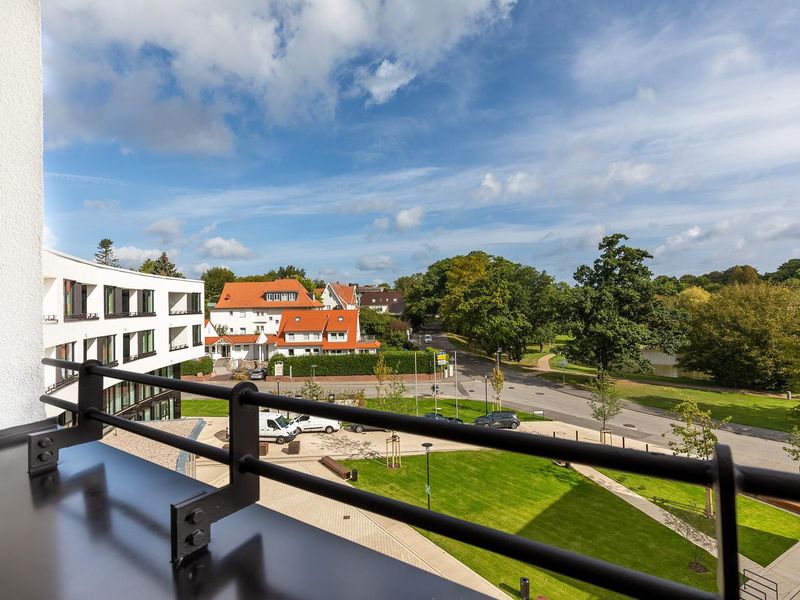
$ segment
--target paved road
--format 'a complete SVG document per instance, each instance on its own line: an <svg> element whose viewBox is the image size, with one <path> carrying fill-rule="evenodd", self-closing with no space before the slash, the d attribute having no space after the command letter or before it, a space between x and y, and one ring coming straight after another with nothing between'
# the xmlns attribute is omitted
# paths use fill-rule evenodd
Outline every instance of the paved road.
<svg viewBox="0 0 800 600"><path fill-rule="evenodd" d="M588 393L570 388L558 389L558 387L531 374L504 369L505 385L502 395L504 406L528 411L539 409L549 418L574 425L595 429L599 426L591 417L586 400ZM791 461L782 448L786 444L721 430L717 430L719 442L731 446L736 461L742 464L798 472L797 463ZM613 433L657 445L666 445L666 440L661 434L668 431L670 419L642 411L632 410L625 408L609 427ZM484 376L491 371L492 362L458 350L458 391L460 396L476 400L485 400ZM458 349L443 334L435 336L435 346L451 352ZM455 393L455 377L446 381L440 388L444 394ZM490 398L493 390L489 387Z"/></svg>

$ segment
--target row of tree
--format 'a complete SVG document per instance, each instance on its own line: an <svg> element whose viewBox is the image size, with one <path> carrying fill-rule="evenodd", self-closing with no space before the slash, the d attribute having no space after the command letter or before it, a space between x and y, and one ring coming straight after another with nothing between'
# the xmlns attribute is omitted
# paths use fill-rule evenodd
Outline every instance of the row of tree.
<svg viewBox="0 0 800 600"><path fill-rule="evenodd" d="M762 282L767 282L783 284L800 289L800 258L793 258L780 265L776 271L760 274L756 268L750 265L735 265L723 271L713 271L700 275L687 274L677 278L676 277L660 276L656 278L660 285L664 287L666 291L672 290L677 291L690 287L699 287L707 291L714 292L731 285L747 285Z"/></svg>
<svg viewBox="0 0 800 600"><path fill-rule="evenodd" d="M179 278L184 278L184 276L177 268L175 264L169 258L166 252L164 250L157 259L146 259L136 270L146 273ZM96 263L114 267L120 267L120 262L115 253L112 239L105 238L99 241L94 257Z"/></svg>
<svg viewBox="0 0 800 600"><path fill-rule="evenodd" d="M324 287L325 281L308 277L305 269L290 264L276 269L272 269L264 274L237 276L233 271L226 267L212 267L202 273L201 278L205 283L205 293L207 301L216 302L219 297L226 282L267 282L279 279L296 279L311 293L318 287Z"/></svg>

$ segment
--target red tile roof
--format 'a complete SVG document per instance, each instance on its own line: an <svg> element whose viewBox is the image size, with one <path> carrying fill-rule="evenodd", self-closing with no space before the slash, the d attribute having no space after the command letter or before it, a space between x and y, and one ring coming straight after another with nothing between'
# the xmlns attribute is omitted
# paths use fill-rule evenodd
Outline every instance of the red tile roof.
<svg viewBox="0 0 800 600"><path fill-rule="evenodd" d="M336 282L338 283L331 283L330 285L332 289L342 302L348 305L356 305L356 286L354 285L343 284Z"/></svg>
<svg viewBox="0 0 800 600"><path fill-rule="evenodd" d="M323 307L321 303L314 299L297 279L280 279L269 282L230 282L225 284L215 309L268 308L316 308ZM292 292L297 294L297 299L293 301L266 301L263 294L276 292Z"/></svg>
<svg viewBox="0 0 800 600"><path fill-rule="evenodd" d="M305 311L301 310L283 311L276 342L279 347L306 346L322 346L322 350L331 350L376 349L380 347L380 341L357 341L359 324L358 317L358 311L350 310L337 309L321 311ZM286 334L294 332L318 332L322 334L322 341L286 341ZM347 332L347 341L328 341L327 332Z"/></svg>

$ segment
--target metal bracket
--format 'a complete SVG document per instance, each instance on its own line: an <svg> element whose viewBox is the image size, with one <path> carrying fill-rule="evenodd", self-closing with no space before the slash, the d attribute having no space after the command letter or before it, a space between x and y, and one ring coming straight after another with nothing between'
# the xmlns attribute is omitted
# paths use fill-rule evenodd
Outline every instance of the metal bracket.
<svg viewBox="0 0 800 600"><path fill-rule="evenodd" d="M172 561L174 568L178 568L200 556L207 549L211 536L211 524L258 501L260 476L240 471L239 465L242 458L246 456L258 457L258 435L259 423L258 406L243 403L243 393L258 390L252 382L242 382L233 387L229 410L230 458L228 485L212 492L206 492L171 505Z"/></svg>
<svg viewBox="0 0 800 600"><path fill-rule="evenodd" d="M29 434L28 439L28 474L33 477L57 468L60 449L102 439L102 423L88 418L85 413L91 408L103 411L103 376L90 373L87 369L93 365L102 365L97 359L83 362L79 370L78 391L78 412L77 425L70 427L57 427L47 430Z"/></svg>

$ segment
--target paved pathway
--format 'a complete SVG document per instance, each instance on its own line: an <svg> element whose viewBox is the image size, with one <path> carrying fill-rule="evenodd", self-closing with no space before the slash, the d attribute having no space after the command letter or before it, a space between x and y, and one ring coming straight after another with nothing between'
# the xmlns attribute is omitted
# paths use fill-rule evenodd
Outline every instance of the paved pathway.
<svg viewBox="0 0 800 600"><path fill-rule="evenodd" d="M778 584L778 596L779 600L793 598L796 594L800 594L800 541L766 567L760 568L756 571L763 576Z"/></svg>

